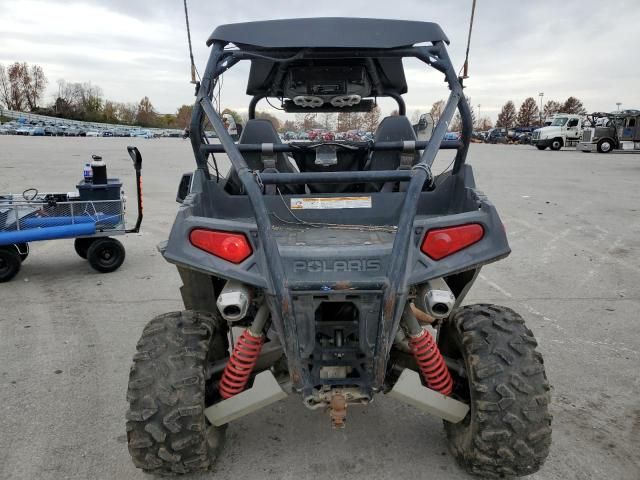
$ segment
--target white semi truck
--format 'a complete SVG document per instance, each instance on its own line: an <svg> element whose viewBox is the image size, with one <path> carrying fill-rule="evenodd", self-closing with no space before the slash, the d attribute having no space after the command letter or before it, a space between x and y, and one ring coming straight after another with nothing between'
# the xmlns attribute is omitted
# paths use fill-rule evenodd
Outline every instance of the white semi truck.
<svg viewBox="0 0 640 480"><path fill-rule="evenodd" d="M539 150L543 150L548 147L552 150L559 150L563 147L575 147L581 139L583 123L583 117L579 115L562 113L559 113L554 115L550 125L534 130L532 137L532 145L536 146Z"/></svg>

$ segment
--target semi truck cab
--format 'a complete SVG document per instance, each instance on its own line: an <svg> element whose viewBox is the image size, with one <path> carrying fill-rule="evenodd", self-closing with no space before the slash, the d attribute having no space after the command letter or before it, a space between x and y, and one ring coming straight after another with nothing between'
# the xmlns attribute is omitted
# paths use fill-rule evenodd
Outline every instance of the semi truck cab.
<svg viewBox="0 0 640 480"><path fill-rule="evenodd" d="M543 150L548 147L552 150L559 150L564 147L576 146L580 140L583 126L583 121L580 115L560 113L554 116L550 125L534 130L532 138L532 145L535 145L538 149Z"/></svg>
<svg viewBox="0 0 640 480"><path fill-rule="evenodd" d="M596 151L600 153L608 153L614 150L620 149L625 150L640 150L640 110L626 110L619 112L613 112L609 114L593 114L588 117L591 122L591 126L584 129L582 139L577 146L577 150L588 152Z"/></svg>

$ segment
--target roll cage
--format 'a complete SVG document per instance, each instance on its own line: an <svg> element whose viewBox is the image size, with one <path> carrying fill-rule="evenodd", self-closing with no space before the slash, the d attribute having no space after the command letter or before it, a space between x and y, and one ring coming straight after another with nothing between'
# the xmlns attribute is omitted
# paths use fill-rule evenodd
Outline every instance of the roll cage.
<svg viewBox="0 0 640 480"><path fill-rule="evenodd" d="M404 306L407 290L406 260L420 195L426 185L432 184L431 167L440 148L453 148L457 149L451 175L462 175L472 131L472 116L463 93L462 83L456 73L446 50L447 39L437 25L430 23L359 19L299 19L223 26L216 29L209 40L211 52L201 83L197 86L196 99L190 126L190 138L198 168L206 178L210 178L207 163L209 153L224 150L235 170L254 211L257 230L257 241L261 244L267 277L267 298L276 330L287 333L284 338L292 381L298 389L305 384L300 360L296 326L292 306L292 288L288 280L277 242L272 233L272 222L265 203L262 185L266 183L337 183L391 181L407 181L404 203L398 222L385 284L358 285L360 289L383 289L381 327L378 332L376 362L374 366L374 388L380 388L384 382L386 361ZM400 59L412 56L443 74L451 92L430 140L413 146L423 150L419 161L410 170L278 173L256 174L250 170L241 152L262 149L264 145L236 145L226 130L212 103L213 92L220 76L242 60L268 60L285 69L292 62L304 60L323 60ZM457 108L463 122L460 142L442 142ZM403 142L371 142L357 147L372 150L404 149ZM202 128L207 117L220 141L220 145L208 145ZM399 104L403 113L401 98L397 93L376 89L378 95L400 98ZM283 152L301 146L275 145ZM254 96L250 110L254 110L259 97ZM376 29L376 36L365 30L369 27ZM287 38L294 28L299 31ZM257 32L253 42L251 31ZM330 24L335 28L325 31Z"/></svg>

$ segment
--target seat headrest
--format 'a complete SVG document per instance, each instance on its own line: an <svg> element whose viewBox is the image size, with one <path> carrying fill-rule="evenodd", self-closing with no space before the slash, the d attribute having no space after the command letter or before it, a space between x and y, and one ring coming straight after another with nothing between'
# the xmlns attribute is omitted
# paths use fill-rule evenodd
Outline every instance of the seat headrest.
<svg viewBox="0 0 640 480"><path fill-rule="evenodd" d="M376 130L375 137L375 141L407 141L416 140L415 132L410 122L406 116L388 116L383 119Z"/></svg>
<svg viewBox="0 0 640 480"><path fill-rule="evenodd" d="M280 138L271 121L266 119L253 119L248 120L242 131L239 141L239 143L247 144L268 143L281 144Z"/></svg>

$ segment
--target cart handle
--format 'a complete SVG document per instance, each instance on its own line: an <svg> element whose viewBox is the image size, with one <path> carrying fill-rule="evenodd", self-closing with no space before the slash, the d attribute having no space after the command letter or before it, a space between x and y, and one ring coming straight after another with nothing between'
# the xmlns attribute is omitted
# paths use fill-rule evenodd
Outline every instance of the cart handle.
<svg viewBox="0 0 640 480"><path fill-rule="evenodd" d="M138 214L135 227L126 231L126 233L137 233L139 232L143 217L142 183L141 171L142 169L142 157L137 147L131 146L127 146L127 150L132 160L136 174L137 200Z"/></svg>

